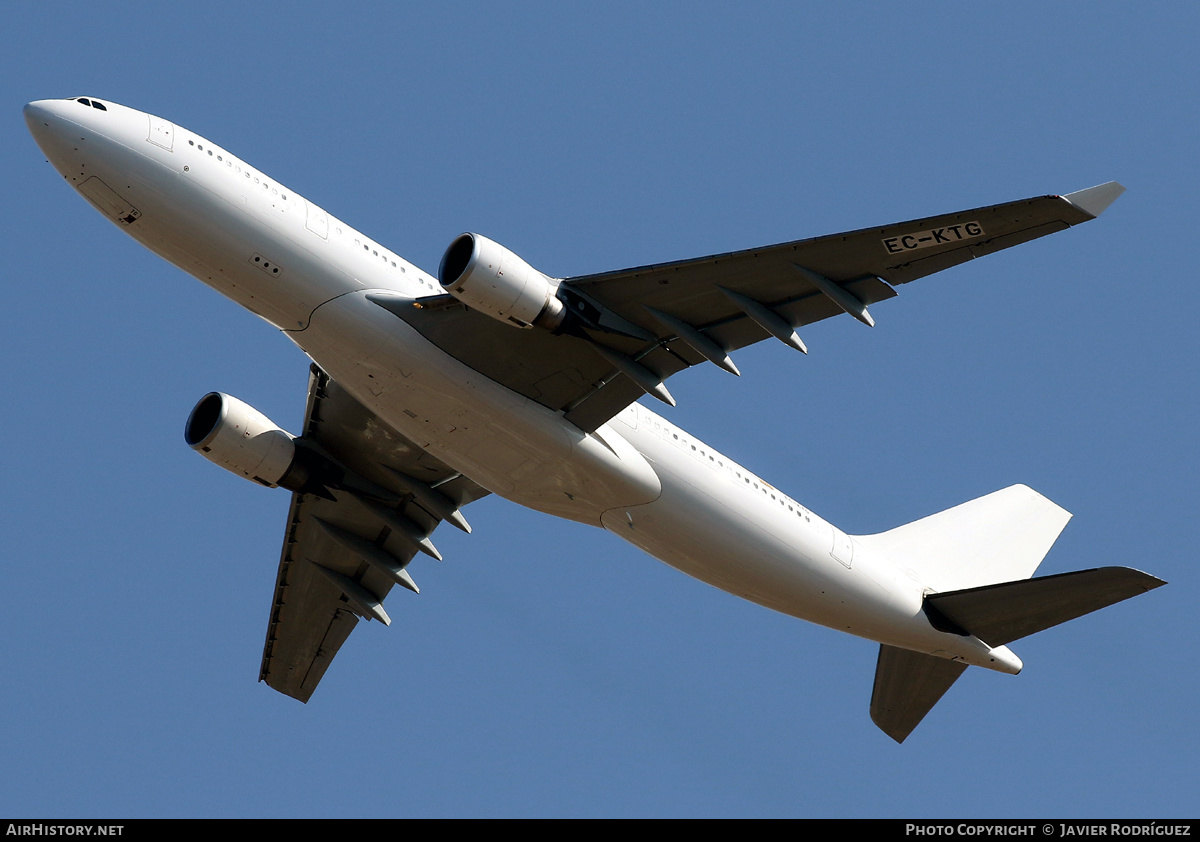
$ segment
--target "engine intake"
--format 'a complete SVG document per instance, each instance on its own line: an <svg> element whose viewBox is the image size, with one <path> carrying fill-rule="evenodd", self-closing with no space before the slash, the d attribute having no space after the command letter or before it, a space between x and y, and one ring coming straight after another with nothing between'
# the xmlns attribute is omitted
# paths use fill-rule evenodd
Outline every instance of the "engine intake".
<svg viewBox="0 0 1200 842"><path fill-rule="evenodd" d="M566 309L556 295L560 281L549 277L535 269L510 250L481 235L466 232L454 240L444 254L439 267L439 280L446 291L468 306L505 323L523 328L534 326L554 330L562 324Z"/></svg>
<svg viewBox="0 0 1200 842"><path fill-rule="evenodd" d="M280 428L260 412L237 398L218 392L211 392L203 397L193 409L186 423L184 437L188 445L214 463L242 477L269 487L293 487L299 484L296 474L301 473L294 436Z"/></svg>

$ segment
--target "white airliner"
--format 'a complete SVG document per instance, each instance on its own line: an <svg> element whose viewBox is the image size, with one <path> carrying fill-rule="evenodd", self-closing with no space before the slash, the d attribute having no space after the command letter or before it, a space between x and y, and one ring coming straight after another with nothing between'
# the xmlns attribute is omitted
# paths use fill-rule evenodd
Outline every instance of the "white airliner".
<svg viewBox="0 0 1200 842"><path fill-rule="evenodd" d="M103 100L80 97L32 102L23 109L29 129L52 166L103 215L146 247L279 328L313 360L304 428L295 437L237 398L214 392L202 397L186 422L185 441L207 458L244 478L293 491L259 679L285 694L306 702L359 617L390 623L382 602L395 584L416 592L408 567L417 552L441 558L428 536L442 519L469 532L461 508L489 492L548 514L603 528L685 573L762 606L880 643L870 716L890 737L902 742L969 664L1016 675L1023 664L1005 644L1165 583L1151 575L1115 566L1031 579L1071 515L1027 486L1013 486L883 533L849 536L772 485L640 404L643 394L675 404L663 381L685 367L710 362L738 374L729 352L769 337L806 352L796 328L843 312L873 325L867 306L896 295L893 286L1094 218L1124 191L1116 184L727 254L566 279L551 278L483 235L463 234L451 243L434 278L216 144L167 120Z"/></svg>

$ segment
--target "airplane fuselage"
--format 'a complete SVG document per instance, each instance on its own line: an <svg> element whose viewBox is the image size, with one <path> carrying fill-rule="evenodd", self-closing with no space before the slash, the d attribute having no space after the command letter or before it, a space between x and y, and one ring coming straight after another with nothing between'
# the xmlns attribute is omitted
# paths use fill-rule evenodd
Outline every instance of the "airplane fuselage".
<svg viewBox="0 0 1200 842"><path fill-rule="evenodd" d="M689 575L774 610L890 645L1015 674L1021 663L1006 647L990 647L975 637L935 630L922 610L927 587L916 575L822 519L759 477L637 403L592 433L585 433L557 413L491 380L434 346L407 323L366 298L373 291L418 299L443 292L437 280L204 137L154 116L105 101L103 110L74 100L44 100L26 106L26 120L48 159L96 208L140 243L277 327L361 403L428 452L495 494L538 511L604 528Z"/></svg>

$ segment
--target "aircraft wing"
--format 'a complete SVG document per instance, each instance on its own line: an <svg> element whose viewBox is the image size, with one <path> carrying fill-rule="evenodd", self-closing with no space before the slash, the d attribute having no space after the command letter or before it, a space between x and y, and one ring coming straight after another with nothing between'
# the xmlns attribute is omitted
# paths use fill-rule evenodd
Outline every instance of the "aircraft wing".
<svg viewBox="0 0 1200 842"><path fill-rule="evenodd" d="M844 312L873 325L867 306L897 295L892 288L977 257L1023 243L1095 218L1124 191L1113 182L1063 196L1046 196L749 250L565 279L557 294L572 315L559 332L513 328L461 304L449 295L414 301L374 294L371 299L402 318L443 350L483 374L558 412L587 432L595 429L646 392L674 404L662 381L682 369L708 360L736 373L728 352L773 336L800 350L806 350L794 329Z"/></svg>
<svg viewBox="0 0 1200 842"><path fill-rule="evenodd" d="M391 623L382 602L396 583L417 590L405 568L418 551L441 558L427 537L443 518L470 531L457 509L489 492L453 471L383 423L316 366L312 367L302 442L347 470L335 487L293 493L269 621L259 679L280 692L306 703L339 649L361 617Z"/></svg>

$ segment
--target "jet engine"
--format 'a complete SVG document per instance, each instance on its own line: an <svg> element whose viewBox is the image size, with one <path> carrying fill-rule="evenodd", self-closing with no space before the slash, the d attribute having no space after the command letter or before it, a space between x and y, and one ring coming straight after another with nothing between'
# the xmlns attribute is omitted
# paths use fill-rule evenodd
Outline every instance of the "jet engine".
<svg viewBox="0 0 1200 842"><path fill-rule="evenodd" d="M283 486L294 489L304 483L303 475L307 473L301 466L293 436L280 428L260 412L237 398L218 392L211 392L203 397L192 410L185 427L185 440L189 446L214 463L242 477L269 487Z"/></svg>
<svg viewBox="0 0 1200 842"><path fill-rule="evenodd" d="M454 240L444 254L439 267L439 281L449 293L468 306L503 322L523 328L534 326L554 330L562 324L566 310L563 304L556 295L560 281L544 275L508 249L478 234L464 233Z"/></svg>

